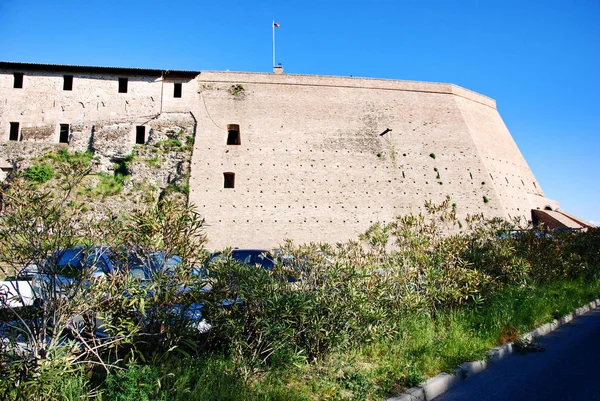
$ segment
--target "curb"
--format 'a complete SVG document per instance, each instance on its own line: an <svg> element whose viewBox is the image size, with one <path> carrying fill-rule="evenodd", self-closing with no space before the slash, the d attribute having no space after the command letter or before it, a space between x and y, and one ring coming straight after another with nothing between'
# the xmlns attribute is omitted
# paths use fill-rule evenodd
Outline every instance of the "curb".
<svg viewBox="0 0 600 401"><path fill-rule="evenodd" d="M486 352L486 359L464 363L458 366L453 374L447 373L442 373L425 381L418 386L409 389L400 395L389 398L385 401L430 401L467 379L483 371L491 364L497 363L514 353L513 343L508 343L491 349ZM584 314L596 308L600 307L600 298L578 308L561 318L545 324L521 336L523 340L530 341L537 337L541 337L572 321L576 317Z"/></svg>

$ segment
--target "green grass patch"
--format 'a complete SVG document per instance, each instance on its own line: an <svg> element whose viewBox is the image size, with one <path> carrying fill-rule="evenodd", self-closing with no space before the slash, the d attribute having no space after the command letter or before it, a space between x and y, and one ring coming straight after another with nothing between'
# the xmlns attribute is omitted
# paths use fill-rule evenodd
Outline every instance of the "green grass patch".
<svg viewBox="0 0 600 401"><path fill-rule="evenodd" d="M96 195L108 196L112 196L117 194L121 192L123 184L123 176L112 176L105 173L98 174L99 180L98 184L96 186L92 191Z"/></svg>
<svg viewBox="0 0 600 401"><path fill-rule="evenodd" d="M165 140L157 141L156 146L167 152L173 151L177 151L181 150L182 146L182 144L180 140L176 139L167 139Z"/></svg>

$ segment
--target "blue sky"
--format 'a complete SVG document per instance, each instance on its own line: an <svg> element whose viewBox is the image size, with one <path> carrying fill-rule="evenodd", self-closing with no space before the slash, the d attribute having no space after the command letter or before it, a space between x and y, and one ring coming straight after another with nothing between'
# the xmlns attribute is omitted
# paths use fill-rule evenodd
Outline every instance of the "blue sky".
<svg viewBox="0 0 600 401"><path fill-rule="evenodd" d="M560 202L563 209L600 224L600 0L520 0L370 0L254 0L203 1L115 0L93 1L77 0L0 0L0 60L47 63L203 70L271 71L271 21L276 20L281 26L277 31L277 59L288 73L343 75L455 83L496 99L499 111L547 196Z"/></svg>

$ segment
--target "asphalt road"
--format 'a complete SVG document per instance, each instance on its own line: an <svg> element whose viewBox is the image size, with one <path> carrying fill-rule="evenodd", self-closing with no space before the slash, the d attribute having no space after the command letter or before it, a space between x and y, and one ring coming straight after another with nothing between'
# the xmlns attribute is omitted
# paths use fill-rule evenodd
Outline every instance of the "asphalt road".
<svg viewBox="0 0 600 401"><path fill-rule="evenodd" d="M497 363L489 365L485 371L469 378L446 393L436 398L435 401L475 400L479 401L494 400L528 401L543 400L568 400L587 401L600 400L600 309L596 309L576 318L570 323L537 340L538 344L546 350L542 352L531 352L524 355L516 353Z"/></svg>

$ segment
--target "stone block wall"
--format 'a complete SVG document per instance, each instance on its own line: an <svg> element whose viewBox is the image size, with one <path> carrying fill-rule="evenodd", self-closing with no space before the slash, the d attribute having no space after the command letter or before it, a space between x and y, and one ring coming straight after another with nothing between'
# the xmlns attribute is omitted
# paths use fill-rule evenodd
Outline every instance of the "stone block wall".
<svg viewBox="0 0 600 401"><path fill-rule="evenodd" d="M101 73L28 70L0 68L0 141L7 141L9 137L10 122L19 122L23 141L59 142L59 124L68 124L75 127L91 122L99 123L104 122L117 123L125 121L140 125L163 112L189 112L192 107L191 102L197 103L196 82L192 77L162 76L156 73L146 75L129 71L119 74ZM15 70L24 73L22 88L13 88ZM72 90L63 90L64 75L74 76ZM127 78L127 93L119 93L119 78ZM182 98L174 98L174 86L178 82L182 87ZM124 139L135 141L135 134Z"/></svg>
<svg viewBox="0 0 600 401"><path fill-rule="evenodd" d="M0 160L30 159L54 146L67 146L72 150L93 152L99 158L98 170L111 174L114 162L138 149L132 165L131 185L147 185L163 192L169 186L184 187L190 170L189 199L206 218L209 247L275 247L287 237L299 242L324 241L333 243L353 238L376 222L389 222L399 215L424 211L424 201L440 202L450 195L462 220L468 214L483 213L488 217L531 218L530 209L551 204L554 209L559 204L546 198L497 111L495 100L451 84L342 77L224 72L179 72L91 67L48 66L23 70L23 88L13 88L14 78L10 63L0 63ZM153 147L166 138L184 140L195 137L192 159L181 152L170 153ZM136 148L136 130L144 126L147 147ZM19 122L19 141L9 141L10 122ZM68 144L59 144L60 124L68 124ZM73 90L63 90L64 75L73 75ZM119 78L127 78L127 93L118 93ZM229 144L234 128L239 130L239 141Z"/></svg>
<svg viewBox="0 0 600 401"><path fill-rule="evenodd" d="M453 85L336 77L204 72L198 76L201 107L195 113L198 125L192 168L190 201L196 204L207 218L211 246L274 247L286 237L302 242L317 241L333 242L353 238L377 221L388 222L400 215L422 211L425 201L441 202L448 194L456 204L460 216L482 212L489 217L529 216L528 190L534 191L534 178L500 119L493 100ZM510 188L495 184L490 175L528 181L529 185ZM232 124L240 125L241 145L227 145L227 127ZM224 173L235 173L235 188L224 188ZM495 145L505 152L500 162L485 161L497 157ZM243 88L242 93L235 94L234 88ZM517 156L510 156L511 148L517 152ZM489 136L497 139L484 141Z"/></svg>

